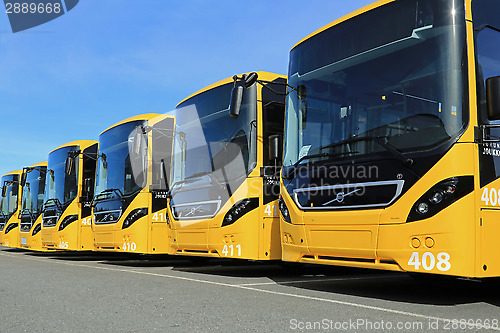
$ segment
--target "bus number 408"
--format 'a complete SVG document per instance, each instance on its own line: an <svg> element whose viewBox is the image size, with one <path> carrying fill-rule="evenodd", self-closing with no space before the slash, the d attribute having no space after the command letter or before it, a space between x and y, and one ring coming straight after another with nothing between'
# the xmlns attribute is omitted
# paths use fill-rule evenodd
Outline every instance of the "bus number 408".
<svg viewBox="0 0 500 333"><path fill-rule="evenodd" d="M434 254L430 252L425 252L420 259L419 252L413 252L408 262L408 266L414 266L415 270L419 270L421 265L424 270L429 271L435 267L441 271L447 271L451 269L450 256L448 253L444 252L439 253L435 258Z"/></svg>

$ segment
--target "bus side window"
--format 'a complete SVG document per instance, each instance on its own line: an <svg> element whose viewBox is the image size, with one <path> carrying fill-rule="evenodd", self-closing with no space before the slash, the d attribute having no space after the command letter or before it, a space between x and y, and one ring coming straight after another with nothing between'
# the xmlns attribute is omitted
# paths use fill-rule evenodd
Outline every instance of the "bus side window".
<svg viewBox="0 0 500 333"><path fill-rule="evenodd" d="M283 136L284 128L284 124L285 104L280 103L276 102L269 102L263 105L263 116L264 120L263 133L264 154L263 159L264 166L274 166L275 161L270 161L269 142L269 136L277 134ZM282 150L280 150L279 158L278 159L278 163L281 164L282 156Z"/></svg>
<svg viewBox="0 0 500 333"><path fill-rule="evenodd" d="M270 161L269 142L269 137L276 134L283 136L284 132L285 114L285 94L287 90L286 83L286 79L280 78L268 83L262 87L262 97L263 119L263 141L264 147L263 166L274 166L276 161ZM278 160L278 164L281 165L282 155L282 150L281 148Z"/></svg>

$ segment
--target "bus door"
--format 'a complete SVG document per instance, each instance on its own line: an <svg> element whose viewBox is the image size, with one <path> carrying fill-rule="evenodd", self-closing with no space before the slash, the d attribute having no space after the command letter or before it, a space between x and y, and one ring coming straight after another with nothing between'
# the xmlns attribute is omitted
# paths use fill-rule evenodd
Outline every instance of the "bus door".
<svg viewBox="0 0 500 333"><path fill-rule="evenodd" d="M500 116L491 114L490 109L494 110L500 106L488 105L488 100L498 100L498 89L494 89L500 82L496 77L500 75L500 18L496 15L490 15L490 13L497 13L500 8L500 4L496 1L472 1L472 10L475 34L478 112L479 134L477 138L479 157L479 175L480 189L477 195L480 205L479 238L480 246L480 261L478 267L481 271L480 273L488 276L500 274L500 244L498 240L500 234Z"/></svg>
<svg viewBox="0 0 500 333"><path fill-rule="evenodd" d="M167 210L168 194L171 172L173 145L175 122L175 118L171 116L161 116L150 121L155 122L151 134L151 146L152 165L151 208L149 216L151 223L151 242L149 248L154 253L169 253L171 241L171 235Z"/></svg>

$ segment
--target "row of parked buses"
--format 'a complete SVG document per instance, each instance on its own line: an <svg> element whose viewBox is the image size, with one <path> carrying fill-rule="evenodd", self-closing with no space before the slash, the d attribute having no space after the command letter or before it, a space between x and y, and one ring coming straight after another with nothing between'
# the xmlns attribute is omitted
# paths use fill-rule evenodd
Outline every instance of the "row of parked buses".
<svg viewBox="0 0 500 333"><path fill-rule="evenodd" d="M0 245L38 250L86 250L168 254L201 257L223 257L337 265L471 277L500 277L500 124L500 3L496 0L381 0L339 19L311 34L291 48L288 77L260 72L224 79L184 99L170 115L146 114L124 120L101 133L98 141L72 141L49 153L48 161L3 176L0 224Z"/></svg>

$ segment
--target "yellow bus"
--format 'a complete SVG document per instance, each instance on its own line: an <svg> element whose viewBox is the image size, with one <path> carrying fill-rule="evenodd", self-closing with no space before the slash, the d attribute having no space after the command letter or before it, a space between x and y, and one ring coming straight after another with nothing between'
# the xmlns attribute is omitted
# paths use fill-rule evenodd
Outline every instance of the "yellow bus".
<svg viewBox="0 0 500 333"><path fill-rule="evenodd" d="M167 188L167 180L170 174L174 121L174 117L151 113L135 116L124 120L101 132L99 139L99 156L96 180L95 195L93 202L93 223L96 251L111 251L145 253L167 253L169 249L169 230L166 218L167 201L165 196Z"/></svg>
<svg viewBox="0 0 500 333"><path fill-rule="evenodd" d="M98 141L81 140L67 143L50 152L48 159L44 202L43 209L43 220L41 234L43 250L71 250L78 251L93 250L94 239L92 229L91 203L93 196L98 148Z"/></svg>
<svg viewBox="0 0 500 333"><path fill-rule="evenodd" d="M283 257L285 261L348 266L470 277L500 276L500 242L496 239L500 232L500 160L499 121L500 117L500 2L492 0L382 0L337 20L308 36L293 47L290 54L288 83L295 89L288 95L287 104L280 206Z"/></svg>
<svg viewBox="0 0 500 333"><path fill-rule="evenodd" d="M42 251L41 233L42 219L42 211L44 199L45 187L45 182L47 170L47 162L41 162L28 167L24 168L21 178L22 193L21 208L19 214L20 225L19 234L19 248L27 249L35 251Z"/></svg>
<svg viewBox="0 0 500 333"><path fill-rule="evenodd" d="M281 156L270 155L270 140L283 132L284 120L284 96L286 80L285 76L264 72L224 79L200 90L179 103L175 112L176 123L172 175L170 184L168 217L172 232L172 254L202 257L235 258L258 260L276 260L282 258L279 234L279 215L277 211L277 201L279 194L279 179L277 171L280 167Z"/></svg>
<svg viewBox="0 0 500 333"><path fill-rule="evenodd" d="M21 193L22 189L20 185L20 178L23 171L12 171L1 177L1 184L2 193L0 203L0 246L11 247L15 248L18 247L19 222L18 215L21 199Z"/></svg>

